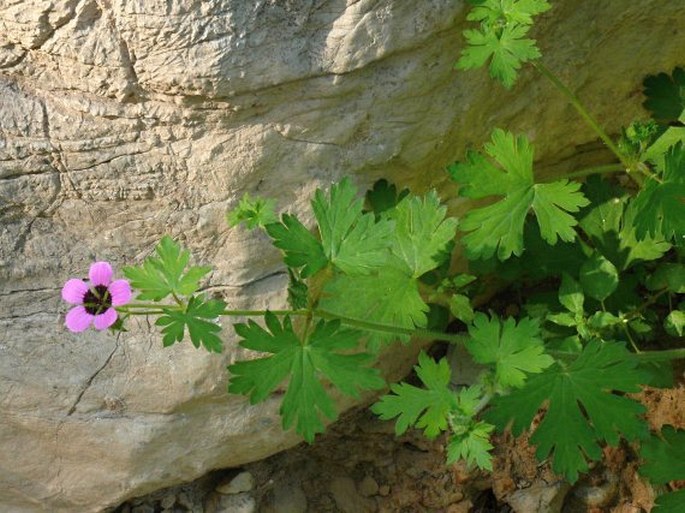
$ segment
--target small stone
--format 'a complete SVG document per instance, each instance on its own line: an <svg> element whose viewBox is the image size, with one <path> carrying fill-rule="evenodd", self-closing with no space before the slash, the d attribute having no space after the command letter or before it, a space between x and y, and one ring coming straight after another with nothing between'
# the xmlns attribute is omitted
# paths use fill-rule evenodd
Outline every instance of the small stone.
<svg viewBox="0 0 685 513"><path fill-rule="evenodd" d="M363 479L359 485L358 489L360 494L366 497L370 497L378 494L379 490L379 485L372 476L366 475Z"/></svg>
<svg viewBox="0 0 685 513"><path fill-rule="evenodd" d="M237 494L225 495L221 496L216 512L217 513L256 513L256 501L249 493L238 493Z"/></svg>
<svg viewBox="0 0 685 513"><path fill-rule="evenodd" d="M173 493L162 498L160 502L160 506L164 509L169 509L173 507L176 502L176 497Z"/></svg>
<svg viewBox="0 0 685 513"><path fill-rule="evenodd" d="M383 496L384 497L388 496L390 493L390 486L386 484L379 486L379 495Z"/></svg>
<svg viewBox="0 0 685 513"><path fill-rule="evenodd" d="M236 494L251 491L254 486L254 476L249 472L241 472L229 481L223 483L216 487L215 491L222 494L227 495Z"/></svg>
<svg viewBox="0 0 685 513"><path fill-rule="evenodd" d="M155 513L155 508L152 506L148 504L139 504L141 505L134 506L131 511L131 513Z"/></svg>
<svg viewBox="0 0 685 513"><path fill-rule="evenodd" d="M274 491L273 500L274 506L273 513L302 513L306 512L308 507L306 495L300 486L278 486Z"/></svg>
<svg viewBox="0 0 685 513"><path fill-rule="evenodd" d="M180 492L177 498L178 504L188 509L192 510L195 505L196 507L196 505L185 492Z"/></svg>
<svg viewBox="0 0 685 513"><path fill-rule="evenodd" d="M372 513L377 511L377 505L374 500L358 495L354 481L348 477L339 476L333 479L330 484L330 489L338 509L345 513Z"/></svg>

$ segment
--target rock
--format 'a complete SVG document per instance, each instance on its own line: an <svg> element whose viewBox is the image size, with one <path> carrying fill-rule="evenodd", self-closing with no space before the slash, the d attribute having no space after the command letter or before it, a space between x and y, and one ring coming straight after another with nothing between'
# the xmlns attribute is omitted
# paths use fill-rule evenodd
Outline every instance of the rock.
<svg viewBox="0 0 685 513"><path fill-rule="evenodd" d="M100 512L135 496L195 479L211 469L238 467L299 443L299 437L281 431L278 396L252 408L244 397L226 395L226 365L244 355L230 329L223 330L226 350L220 355L205 354L188 343L164 349L154 322L135 321L123 335L90 331L76 336L64 330L60 287L67 278L84 275L93 259L108 259L116 268L141 262L164 233L177 238L193 252L195 262L214 266L205 286L237 308L283 307L287 280L278 253L263 235L225 227L224 214L245 192L278 198L278 205L310 221L309 197L315 188L350 174L362 188L382 176L418 190L451 188L442 169L471 146L483 143L495 125L530 135L543 170L558 161L562 172L580 163L607 162L596 138L546 80L527 68L511 94L487 79L485 71L457 72L452 68L461 48L466 2L431 0L426 2L315 0L264 2L90 0L54 2L5 0L0 17L0 391L0 511ZM534 28L547 66L559 72L612 134L642 113L636 94L644 75L681 65L685 31L672 30L685 22L679 1L603 2L559 0ZM386 375L395 380L411 369L418 346L398 346L380 360ZM449 205L456 213L469 207L457 199ZM344 410L356 401L338 400Z"/></svg>
<svg viewBox="0 0 685 513"><path fill-rule="evenodd" d="M390 486L386 484L379 486L379 490L378 492L381 496L385 497L389 495L391 490Z"/></svg>
<svg viewBox="0 0 685 513"><path fill-rule="evenodd" d="M368 475L363 478L358 487L359 493L366 497L370 497L375 495L379 493L379 486L375 479Z"/></svg>
<svg viewBox="0 0 685 513"><path fill-rule="evenodd" d="M241 472L229 481L219 485L216 489L217 492L223 494L235 494L252 490L254 483L254 478L250 472Z"/></svg>
<svg viewBox="0 0 685 513"><path fill-rule="evenodd" d="M568 486L566 483L562 482L547 484L543 482L535 482L530 487L514 491L506 497L506 501L511 507L515 513L528 513L532 512L541 513L561 513Z"/></svg>
<svg viewBox="0 0 685 513"><path fill-rule="evenodd" d="M203 513L256 513L256 500L248 493L239 493L228 495L214 493L209 497Z"/></svg>
<svg viewBox="0 0 685 513"><path fill-rule="evenodd" d="M170 494L163 497L160 501L160 506L165 509L169 509L173 507L176 502L176 497L174 494Z"/></svg>
<svg viewBox="0 0 685 513"><path fill-rule="evenodd" d="M131 513L155 513L155 509L152 505L146 504L142 504L140 505L134 506L131 511Z"/></svg>
<svg viewBox="0 0 685 513"><path fill-rule="evenodd" d="M377 509L377 503L372 499L363 497L357 493L354 481L348 477L342 477L340 476L333 479L329 486L337 507L343 513L374 513Z"/></svg>
<svg viewBox="0 0 685 513"><path fill-rule="evenodd" d="M308 510L308 502L305 494L301 487L290 485L286 486L280 485L273 490L272 500L267 505L261 505L260 513L306 513Z"/></svg>

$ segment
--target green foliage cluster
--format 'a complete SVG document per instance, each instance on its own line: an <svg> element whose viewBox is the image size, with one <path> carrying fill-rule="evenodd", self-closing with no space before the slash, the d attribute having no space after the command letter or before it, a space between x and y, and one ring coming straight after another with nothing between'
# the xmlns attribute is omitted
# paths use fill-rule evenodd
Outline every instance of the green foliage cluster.
<svg viewBox="0 0 685 513"><path fill-rule="evenodd" d="M685 433L668 427L656 434L649 432L642 405L628 395L646 386L672 385L671 359L684 357L685 299L685 74L681 68L645 79L645 105L651 116L626 127L617 143L607 136L573 94L537 62L534 66L555 83L614 153L618 162L587 170L569 169L566 177L543 181L536 177L533 145L527 137L496 128L481 151L471 151L447 169L462 197L485 200L458 220L450 216L435 191L418 196L380 179L363 198L348 178L316 192L310 204L316 224L310 229L294 214L275 215L275 201L246 195L227 217L229 224L263 230L282 255L289 274L289 311L257 312L228 311L224 302L201 293L199 284L210 268L189 265L190 254L166 236L141 266L123 269L141 301L153 301L143 313L157 315L165 346L181 341L187 333L193 345L215 352L222 351L218 318L225 315L261 315L263 322L251 320L233 325L241 346L255 357L229 365L229 392L246 395L253 405L280 392L283 429L293 428L309 443L337 416L336 395L355 396L387 386L374 365L383 349L414 336L460 344L483 370L475 381L461 387L446 358L436 360L423 351L415 368L416 382L394 384L371 408L383 419L395 419L398 434L415 427L431 438L446 434L448 464L460 459L486 470L493 469L491 433L510 429L517 435L532 428L537 457L573 483L601 454L602 447L624 440L634 444L644 461L641 473L658 485L685 478ZM551 8L546 0L477 0L467 19L478 24L464 33L467 44L456 66L462 70L488 65L491 76L510 89L522 64L541 57L533 39L527 39L534 17ZM506 305L493 304L488 312L471 299L494 287L505 290L519 315L513 317ZM657 512L676 512L685 497L680 491L660 496ZM469 274L454 272L450 264L454 250L463 252L469 260ZM461 335L445 333L448 323L461 328ZM606 173L624 173L624 180L601 178Z"/></svg>

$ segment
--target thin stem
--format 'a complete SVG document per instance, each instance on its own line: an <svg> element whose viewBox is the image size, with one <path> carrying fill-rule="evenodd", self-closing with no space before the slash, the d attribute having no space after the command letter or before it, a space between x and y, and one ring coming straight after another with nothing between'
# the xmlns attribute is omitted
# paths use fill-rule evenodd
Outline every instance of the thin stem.
<svg viewBox="0 0 685 513"><path fill-rule="evenodd" d="M540 62L533 61L532 64L540 73L551 81L559 91L567 97L570 102L580 115L600 137L607 146L617 157L623 165L625 170L630 170L633 164L627 160L625 156L614 143L605 131L584 106L576 95L550 70Z"/></svg>
<svg viewBox="0 0 685 513"><path fill-rule="evenodd" d="M655 351L644 351L638 354L635 354L634 357L641 361L659 361L681 359L685 359L685 348L680 348L682 349L678 349Z"/></svg>
<svg viewBox="0 0 685 513"><path fill-rule="evenodd" d="M321 318L331 320L337 319L346 325L370 331L374 331L399 335L406 335L424 339L437 339L457 343L463 343L467 337L462 334L450 334L436 331L421 329L410 329L370 322L358 319L341 316L322 310L315 310L314 315Z"/></svg>
<svg viewBox="0 0 685 513"><path fill-rule="evenodd" d="M595 166L583 169L570 173L565 174L564 178L570 179L581 178L597 174L606 174L618 172L625 172L624 164L606 164L608 165Z"/></svg>

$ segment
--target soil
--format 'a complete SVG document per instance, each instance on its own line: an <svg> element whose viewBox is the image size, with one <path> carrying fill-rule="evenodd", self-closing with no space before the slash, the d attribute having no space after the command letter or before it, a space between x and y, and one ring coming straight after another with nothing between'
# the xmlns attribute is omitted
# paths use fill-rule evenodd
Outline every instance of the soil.
<svg viewBox="0 0 685 513"><path fill-rule="evenodd" d="M572 487L553 473L547 462L539 463L526 435L516 438L507 433L496 437L494 469L492 473L469 470L462 464L447 467L444 462L444 437L429 442L417 430L395 437L393 423L380 421L366 409L357 409L346 414L311 446L303 444L262 461L246 465L240 469L229 469L215 472L194 483L161 491L146 497L135 499L117 508L116 513L160 512L227 513L253 512L262 513L469 513L638 513L651 511L655 497L654 489L637 474L637 459L634 450L627 444L605 449L603 461L593 465L589 473ZM647 417L652 428L659 429L664 423L685 429L685 386L670 389L649 388L635 396L648 407ZM242 472L248 472L252 477L250 489L244 492L239 506L231 508L216 490Z"/></svg>

